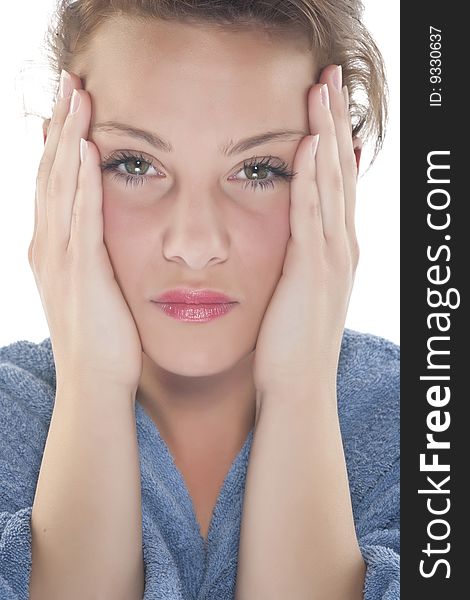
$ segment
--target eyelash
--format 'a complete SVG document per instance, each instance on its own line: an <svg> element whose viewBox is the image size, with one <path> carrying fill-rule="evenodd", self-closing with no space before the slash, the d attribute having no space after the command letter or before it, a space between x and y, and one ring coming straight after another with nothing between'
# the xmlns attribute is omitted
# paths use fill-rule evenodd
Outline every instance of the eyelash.
<svg viewBox="0 0 470 600"><path fill-rule="evenodd" d="M131 154L121 150L117 155L106 157L101 164L101 168L103 172L108 171L114 174L112 179L124 179L126 187L130 185L132 187L146 183L152 177L144 175L129 175L118 171L118 167L122 164L133 161L140 161L154 168L156 167L140 153ZM263 180L248 180L244 185L244 190L249 184L255 190L259 188L264 190L269 186L274 187L274 181L278 180L289 181L297 174L288 168L288 165L283 161L276 165L271 164L272 157L270 156L259 160L257 156L244 162L243 166L237 173L244 169L256 167L266 167L274 176L269 179Z"/></svg>

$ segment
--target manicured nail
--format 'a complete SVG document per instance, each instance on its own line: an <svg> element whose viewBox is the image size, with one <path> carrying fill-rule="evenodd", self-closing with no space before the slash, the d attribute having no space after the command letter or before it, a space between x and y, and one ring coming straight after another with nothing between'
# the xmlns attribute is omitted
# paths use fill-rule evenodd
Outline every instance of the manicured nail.
<svg viewBox="0 0 470 600"><path fill-rule="evenodd" d="M80 138L80 159L82 164L85 160L88 152L88 145L86 140L82 138Z"/></svg>
<svg viewBox="0 0 470 600"><path fill-rule="evenodd" d="M349 111L349 93L347 85L343 86L342 90L345 103L346 110Z"/></svg>
<svg viewBox="0 0 470 600"><path fill-rule="evenodd" d="M334 71L332 77L334 85L337 90L337 91L341 92L342 86L342 69L341 65L338 65Z"/></svg>
<svg viewBox="0 0 470 600"><path fill-rule="evenodd" d="M73 89L71 77L67 71L63 69L61 72L60 83L60 98L69 98L72 93L72 87Z"/></svg>
<svg viewBox="0 0 470 600"><path fill-rule="evenodd" d="M78 90L74 89L72 95L72 97L70 107L70 114L72 114L76 113L79 107L80 103L80 94L76 91Z"/></svg>
<svg viewBox="0 0 470 600"><path fill-rule="evenodd" d="M323 105L328 109L330 108L329 97L328 87L327 84L323 84L320 89L321 95L321 100Z"/></svg>
<svg viewBox="0 0 470 600"><path fill-rule="evenodd" d="M312 137L312 141L311 146L312 156L315 157L316 155L319 139L319 134L316 134L316 135Z"/></svg>

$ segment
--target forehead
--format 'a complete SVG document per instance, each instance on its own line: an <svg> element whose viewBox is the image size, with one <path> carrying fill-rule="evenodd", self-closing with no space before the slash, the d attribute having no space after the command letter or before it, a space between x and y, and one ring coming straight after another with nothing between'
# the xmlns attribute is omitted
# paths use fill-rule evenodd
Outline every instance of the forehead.
<svg viewBox="0 0 470 600"><path fill-rule="evenodd" d="M253 121L257 129L284 121L284 124L302 126L306 118L306 95L309 88L315 81L317 65L300 38L270 36L262 30L233 30L212 26L150 20L146 22L121 17L106 22L98 32L87 52L86 61L86 89L92 95L98 120L113 118L120 119L144 112L148 118L150 112L188 119L196 119L201 123L210 119L212 126L227 122L227 117L244 122ZM296 120L287 123L286 118L289 114L298 116Z"/></svg>

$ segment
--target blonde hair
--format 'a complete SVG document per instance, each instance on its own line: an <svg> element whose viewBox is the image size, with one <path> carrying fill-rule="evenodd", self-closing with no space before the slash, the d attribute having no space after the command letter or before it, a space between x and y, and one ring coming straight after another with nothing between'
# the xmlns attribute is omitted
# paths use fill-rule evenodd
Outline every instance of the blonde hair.
<svg viewBox="0 0 470 600"><path fill-rule="evenodd" d="M320 71L329 64L340 64L343 71L343 84L348 86L353 136L360 136L364 144L370 139L375 141L370 168L383 144L388 116L388 89L383 58L371 35L361 21L364 8L361 0L82 0L72 2L68 0L58 0L45 39L46 51L57 89L62 68L74 72L83 79L87 74L75 71L74 67L85 55L92 39L106 20L122 16L145 20L154 19L225 27L232 30L261 29L272 35L303 35L309 42L309 50L315 53L315 59Z"/></svg>

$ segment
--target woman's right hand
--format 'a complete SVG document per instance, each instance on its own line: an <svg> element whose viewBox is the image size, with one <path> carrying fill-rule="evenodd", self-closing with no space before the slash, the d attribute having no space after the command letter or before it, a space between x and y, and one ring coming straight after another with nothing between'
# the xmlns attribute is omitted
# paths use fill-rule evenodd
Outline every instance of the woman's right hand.
<svg viewBox="0 0 470 600"><path fill-rule="evenodd" d="M44 152L39 165L36 183L35 222L33 235L28 252L29 263L34 274L49 327L56 369L57 384L69 385L71 377L78 384L82 379L122 386L132 392L137 389L142 370L142 345L132 314L116 280L104 240L102 173L98 148L89 140L86 160L80 165L80 137L87 138L90 125L91 111L91 97L82 87L81 79L71 73L71 87L79 90L80 104L77 112L69 115L70 97L57 98L48 132Z"/></svg>

